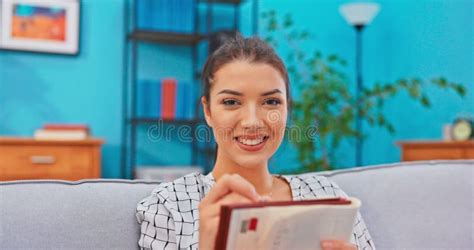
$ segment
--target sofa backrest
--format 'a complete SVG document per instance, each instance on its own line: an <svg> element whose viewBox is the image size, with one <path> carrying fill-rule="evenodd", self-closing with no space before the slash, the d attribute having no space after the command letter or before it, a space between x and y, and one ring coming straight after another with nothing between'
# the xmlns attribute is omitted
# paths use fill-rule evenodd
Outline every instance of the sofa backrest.
<svg viewBox="0 0 474 250"><path fill-rule="evenodd" d="M57 181L17 181L0 183L0 249L138 249L139 225L135 218L135 207L139 201L150 194L158 182L118 180L86 180L77 182Z"/></svg>
<svg viewBox="0 0 474 250"><path fill-rule="evenodd" d="M474 184L474 160L459 160L457 161L433 161L401 163L336 171L326 174L351 196L360 197L362 201L361 213L374 240L376 247L386 249L474 249L473 239L474 231Z"/></svg>
<svg viewBox="0 0 474 250"><path fill-rule="evenodd" d="M473 202L474 161L443 161L441 162L419 162L376 166L321 173L332 179L351 196L359 197L363 203L361 213L378 248L409 249L473 249ZM78 182L56 181L36 181L25 181L0 182L0 249L138 249L139 226L135 218L135 207L140 200L149 195L159 182L118 180L87 180Z"/></svg>

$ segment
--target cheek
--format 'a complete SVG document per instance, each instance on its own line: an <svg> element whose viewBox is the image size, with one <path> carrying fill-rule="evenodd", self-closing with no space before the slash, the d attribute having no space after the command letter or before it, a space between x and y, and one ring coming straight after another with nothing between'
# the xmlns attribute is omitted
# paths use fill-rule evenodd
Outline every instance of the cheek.
<svg viewBox="0 0 474 250"><path fill-rule="evenodd" d="M279 109L277 110L271 110L267 112L265 116L267 124L271 127L271 129L274 134L274 136L279 137L283 135L285 130L287 119L287 111L283 109Z"/></svg>
<svg viewBox="0 0 474 250"><path fill-rule="evenodd" d="M237 122L237 117L235 113L231 111L222 109L221 107L216 107L213 111L212 118L213 122L216 127L225 128L230 128L234 127L236 122Z"/></svg>
<svg viewBox="0 0 474 250"><path fill-rule="evenodd" d="M234 128L237 122L237 117L234 113L227 110L223 110L218 108L214 108L212 115L213 129L214 136L216 140L219 144L230 142L232 141L232 137Z"/></svg>

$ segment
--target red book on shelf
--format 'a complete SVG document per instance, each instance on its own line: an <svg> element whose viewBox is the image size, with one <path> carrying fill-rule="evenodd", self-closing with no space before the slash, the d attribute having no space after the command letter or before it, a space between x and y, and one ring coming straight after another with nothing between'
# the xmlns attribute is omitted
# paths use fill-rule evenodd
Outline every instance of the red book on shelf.
<svg viewBox="0 0 474 250"><path fill-rule="evenodd" d="M166 78L162 80L161 99L161 117L164 119L175 119L176 99L176 87L177 83L176 79L170 78Z"/></svg>

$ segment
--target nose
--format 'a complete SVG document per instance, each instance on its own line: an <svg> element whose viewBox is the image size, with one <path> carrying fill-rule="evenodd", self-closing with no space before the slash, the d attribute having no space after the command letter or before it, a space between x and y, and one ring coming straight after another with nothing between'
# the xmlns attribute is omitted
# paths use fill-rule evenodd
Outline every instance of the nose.
<svg viewBox="0 0 474 250"><path fill-rule="evenodd" d="M257 105L249 105L247 109L244 110L241 121L241 125L244 129L251 130L257 130L263 127L264 125L263 120L261 116L261 113L256 106Z"/></svg>

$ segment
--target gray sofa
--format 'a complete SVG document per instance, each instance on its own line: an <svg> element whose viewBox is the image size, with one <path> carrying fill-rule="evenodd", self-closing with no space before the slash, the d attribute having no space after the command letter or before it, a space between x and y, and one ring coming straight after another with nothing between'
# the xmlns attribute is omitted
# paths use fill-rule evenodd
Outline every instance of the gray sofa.
<svg viewBox="0 0 474 250"><path fill-rule="evenodd" d="M351 196L359 197L363 203L361 211L378 249L473 249L474 221L473 217L474 191L474 160L470 161L459 161L415 162L374 166L322 173L333 179ZM0 249L137 249L139 229L134 213L136 203L151 192L158 182L117 180L104 180L86 180L78 182L52 181L24 181L0 182Z"/></svg>

